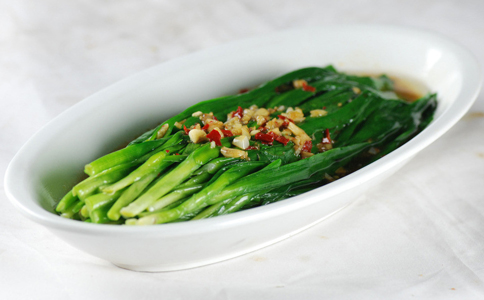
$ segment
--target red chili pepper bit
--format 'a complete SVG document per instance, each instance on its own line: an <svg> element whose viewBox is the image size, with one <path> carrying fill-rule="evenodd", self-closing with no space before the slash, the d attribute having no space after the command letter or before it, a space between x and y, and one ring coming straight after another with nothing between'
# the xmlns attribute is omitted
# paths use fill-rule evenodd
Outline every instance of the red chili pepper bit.
<svg viewBox="0 0 484 300"><path fill-rule="evenodd" d="M323 109L326 109L326 106L323 106Z"/></svg>
<svg viewBox="0 0 484 300"><path fill-rule="evenodd" d="M246 88L244 88L239 90L239 94L243 94L248 92L250 90Z"/></svg>
<svg viewBox="0 0 484 300"><path fill-rule="evenodd" d="M208 123L202 127L202 130L207 130L209 128L210 124L211 123Z"/></svg>
<svg viewBox="0 0 484 300"><path fill-rule="evenodd" d="M212 130L207 136L207 137L210 141L214 141L215 142L217 146L222 146L221 141L221 137L220 133L216 130Z"/></svg>
<svg viewBox="0 0 484 300"><path fill-rule="evenodd" d="M325 130L326 136L326 137L329 141L331 144L332 142L330 135L329 129L327 129Z"/></svg>
<svg viewBox="0 0 484 300"><path fill-rule="evenodd" d="M269 135L273 137L274 139L278 137L277 134L276 134L272 131L268 132L267 135Z"/></svg>
<svg viewBox="0 0 484 300"><path fill-rule="evenodd" d="M282 120L294 123L296 123L291 119L282 115L278 115L278 118Z"/></svg>
<svg viewBox="0 0 484 300"><path fill-rule="evenodd" d="M310 140L308 141L306 141L302 149L303 151L310 152L312 148L312 141Z"/></svg>
<svg viewBox="0 0 484 300"><path fill-rule="evenodd" d="M267 133L267 128L266 128L262 126L263 127L259 127L258 130L264 133Z"/></svg>
<svg viewBox="0 0 484 300"><path fill-rule="evenodd" d="M175 153L175 155L181 155L179 153Z"/></svg>
<svg viewBox="0 0 484 300"><path fill-rule="evenodd" d="M188 129L187 128L185 125L183 127L186 134L188 135L190 130Z"/></svg>
<svg viewBox="0 0 484 300"><path fill-rule="evenodd" d="M238 106L238 109L236 111L232 113L232 117L236 117L241 118L243 117L243 111L242 107Z"/></svg>
<svg viewBox="0 0 484 300"><path fill-rule="evenodd" d="M310 92L315 92L316 90L316 88L308 85L304 81L302 89L305 91Z"/></svg>
<svg viewBox="0 0 484 300"><path fill-rule="evenodd" d="M285 145L287 145L287 144L289 141L290 140L282 136L278 136L277 138L276 136L276 141L277 141Z"/></svg>
<svg viewBox="0 0 484 300"><path fill-rule="evenodd" d="M245 150L257 150L259 149L255 146L250 146Z"/></svg>
<svg viewBox="0 0 484 300"><path fill-rule="evenodd" d="M264 143L268 143L272 144L272 143L274 140L274 135L262 133L260 132L254 136L255 139L260 140Z"/></svg>
<svg viewBox="0 0 484 300"><path fill-rule="evenodd" d="M213 116L213 119L217 121L219 120L215 117L217 116Z"/></svg>
<svg viewBox="0 0 484 300"><path fill-rule="evenodd" d="M329 129L325 129L325 134L326 136L322 139L322 143L325 144L331 144L333 143L331 139Z"/></svg>
<svg viewBox="0 0 484 300"><path fill-rule="evenodd" d="M169 150L165 150L167 154L168 152L169 154Z"/></svg>
<svg viewBox="0 0 484 300"><path fill-rule="evenodd" d="M233 135L233 133L229 130L221 130L225 137L232 137Z"/></svg>

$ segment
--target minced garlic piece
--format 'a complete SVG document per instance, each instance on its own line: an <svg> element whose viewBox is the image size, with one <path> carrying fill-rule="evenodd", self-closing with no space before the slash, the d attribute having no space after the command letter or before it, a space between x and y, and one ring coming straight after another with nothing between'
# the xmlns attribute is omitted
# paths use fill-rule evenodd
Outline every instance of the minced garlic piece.
<svg viewBox="0 0 484 300"><path fill-rule="evenodd" d="M352 87L353 92L356 94L360 94L361 93L361 89L357 87Z"/></svg>
<svg viewBox="0 0 484 300"><path fill-rule="evenodd" d="M266 128L270 130L272 129L281 127L283 125L284 121L280 119L273 118L273 119L267 122L265 126Z"/></svg>
<svg viewBox="0 0 484 300"><path fill-rule="evenodd" d="M271 129L270 132L274 132L276 135L281 136L282 135L279 129L280 128L273 128L275 129Z"/></svg>
<svg viewBox="0 0 484 300"><path fill-rule="evenodd" d="M242 126L242 125L239 118L230 118L225 124L225 129L227 130L231 130L235 129L243 127Z"/></svg>
<svg viewBox="0 0 484 300"><path fill-rule="evenodd" d="M180 129L182 128L184 123L185 123L186 119L184 120L183 120L180 122L175 122L174 125L176 127L179 129Z"/></svg>
<svg viewBox="0 0 484 300"><path fill-rule="evenodd" d="M292 133L289 129L285 128L287 129L283 129L282 134L283 136L288 137L286 136L291 136L292 134Z"/></svg>
<svg viewBox="0 0 484 300"><path fill-rule="evenodd" d="M238 136L233 139L232 144L239 148L244 150L248 148L250 144L249 142L249 138L246 136L241 136L243 135L239 136Z"/></svg>
<svg viewBox="0 0 484 300"><path fill-rule="evenodd" d="M199 117L203 115L204 114L200 111L198 111L193 113L192 112L192 117Z"/></svg>
<svg viewBox="0 0 484 300"><path fill-rule="evenodd" d="M204 131L200 129L193 129L189 131L189 136L191 141L196 144L199 143L207 141L209 139L207 139L205 131Z"/></svg>
<svg viewBox="0 0 484 300"><path fill-rule="evenodd" d="M296 110L286 113L282 113L281 115L290 119L297 123L299 123L305 120L304 113L301 111Z"/></svg>
<svg viewBox="0 0 484 300"><path fill-rule="evenodd" d="M245 124L249 123L253 116L255 112L254 110L246 109L244 111L244 115L243 115L241 120L243 124Z"/></svg>
<svg viewBox="0 0 484 300"><path fill-rule="evenodd" d="M268 110L264 108L260 108L256 111L255 111L254 115L255 117L259 116L263 116L265 117L270 115Z"/></svg>
<svg viewBox="0 0 484 300"><path fill-rule="evenodd" d="M301 156L303 159L306 158L313 156L314 154L310 152L302 151L301 154Z"/></svg>
<svg viewBox="0 0 484 300"><path fill-rule="evenodd" d="M241 127L241 131L240 135L247 136L250 140L250 132L249 128L245 125Z"/></svg>
<svg viewBox="0 0 484 300"><path fill-rule="evenodd" d="M257 125L259 125L260 126L265 124L267 120L266 119L264 116L258 115L256 118Z"/></svg>
<svg viewBox="0 0 484 300"><path fill-rule="evenodd" d="M246 151L235 149L224 147L222 147L221 150L221 154L225 157L230 157L246 159L248 158L248 155Z"/></svg>
<svg viewBox="0 0 484 300"><path fill-rule="evenodd" d="M325 116L329 113L325 110L321 109L317 109L315 110L311 110L310 112L310 116L313 117L320 117Z"/></svg>
<svg viewBox="0 0 484 300"><path fill-rule="evenodd" d="M319 152L323 152L329 150L331 150L333 148L332 144L328 143L319 143L316 145L319 151Z"/></svg>
<svg viewBox="0 0 484 300"><path fill-rule="evenodd" d="M157 139L163 138L166 133L169 127L169 125L167 124L165 124L158 130L157 135Z"/></svg>
<svg viewBox="0 0 484 300"><path fill-rule="evenodd" d="M209 125L207 129L208 132L210 132L215 129L219 129L219 130L224 128L224 124L220 121L217 121L213 120L208 123Z"/></svg>
<svg viewBox="0 0 484 300"><path fill-rule="evenodd" d="M303 130L294 124L295 123L290 122L289 121L288 128L294 135L298 136L307 135L304 130Z"/></svg>
<svg viewBox="0 0 484 300"><path fill-rule="evenodd" d="M293 81L293 85L295 89L302 88L307 85L307 81L306 80L298 79Z"/></svg>

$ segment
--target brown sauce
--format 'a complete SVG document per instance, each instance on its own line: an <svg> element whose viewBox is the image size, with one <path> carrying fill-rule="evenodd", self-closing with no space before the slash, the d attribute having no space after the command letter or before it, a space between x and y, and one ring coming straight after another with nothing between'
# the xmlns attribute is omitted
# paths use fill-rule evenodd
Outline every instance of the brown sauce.
<svg viewBox="0 0 484 300"><path fill-rule="evenodd" d="M410 103L415 101L419 99L424 96L427 92L427 90L422 84L417 82L417 81L401 77L389 76L393 80L394 84L394 90L397 95L402 99Z"/></svg>

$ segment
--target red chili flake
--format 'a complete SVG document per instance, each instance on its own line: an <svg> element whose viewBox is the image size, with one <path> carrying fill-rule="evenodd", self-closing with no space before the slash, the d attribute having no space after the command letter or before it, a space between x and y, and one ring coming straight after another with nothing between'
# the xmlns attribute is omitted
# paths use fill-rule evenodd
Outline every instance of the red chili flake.
<svg viewBox="0 0 484 300"><path fill-rule="evenodd" d="M267 134L259 132L259 133L256 134L254 138L263 142L270 144L274 141L275 137L273 132L270 132L273 134Z"/></svg>
<svg viewBox="0 0 484 300"><path fill-rule="evenodd" d="M217 116L213 116L213 119L217 121L219 120L215 117Z"/></svg>
<svg viewBox="0 0 484 300"><path fill-rule="evenodd" d="M183 127L186 134L188 135L190 130L188 129L187 128L185 125Z"/></svg>
<svg viewBox="0 0 484 300"><path fill-rule="evenodd" d="M329 129L327 129L326 128L325 133L326 136L322 139L322 143L325 144L332 144L332 141L330 135Z"/></svg>
<svg viewBox="0 0 484 300"><path fill-rule="evenodd" d="M276 138L276 142L277 141L285 145L287 145L287 144L289 141L290 140L282 136L277 136Z"/></svg>
<svg viewBox="0 0 484 300"><path fill-rule="evenodd" d="M288 128L289 122L285 121L282 125L282 127L286 128L287 126Z"/></svg>
<svg viewBox="0 0 484 300"><path fill-rule="evenodd" d="M291 119L282 115L278 115L278 118L282 120L287 121L294 123L295 122Z"/></svg>
<svg viewBox="0 0 484 300"><path fill-rule="evenodd" d="M258 130L262 132L267 133L267 129L268 130L266 127L262 126L263 127L259 127Z"/></svg>
<svg viewBox="0 0 484 300"><path fill-rule="evenodd" d="M303 87L301 88L305 91L310 92L315 92L316 90L316 88L311 86L307 85L307 83L303 83Z"/></svg>
<svg viewBox="0 0 484 300"><path fill-rule="evenodd" d="M249 147L244 150L257 150L259 149L255 146L249 146Z"/></svg>
<svg viewBox="0 0 484 300"><path fill-rule="evenodd" d="M306 141L302 149L303 151L310 152L312 148L312 141L310 140L308 141Z"/></svg>
<svg viewBox="0 0 484 300"><path fill-rule="evenodd" d="M165 150L167 154L168 152L169 154L169 150Z"/></svg>
<svg viewBox="0 0 484 300"><path fill-rule="evenodd" d="M238 109L236 111L232 113L232 117L236 117L241 118L243 117L243 111L242 107L238 106Z"/></svg>
<svg viewBox="0 0 484 300"><path fill-rule="evenodd" d="M326 106L323 106L323 109L326 109Z"/></svg>
<svg viewBox="0 0 484 300"><path fill-rule="evenodd" d="M225 137L229 137L233 136L232 132L229 130L221 130Z"/></svg>
<svg viewBox="0 0 484 300"><path fill-rule="evenodd" d="M215 142L217 146L221 146L221 137L220 133L216 130L213 130L206 136L210 141L214 141Z"/></svg>
<svg viewBox="0 0 484 300"><path fill-rule="evenodd" d="M203 130L207 130L209 128L210 124L211 123L208 123L201 128Z"/></svg>
<svg viewBox="0 0 484 300"><path fill-rule="evenodd" d="M181 155L179 153L175 153L175 155Z"/></svg>
<svg viewBox="0 0 484 300"><path fill-rule="evenodd" d="M239 90L239 94L243 94L248 92L250 90L246 88L244 88Z"/></svg>

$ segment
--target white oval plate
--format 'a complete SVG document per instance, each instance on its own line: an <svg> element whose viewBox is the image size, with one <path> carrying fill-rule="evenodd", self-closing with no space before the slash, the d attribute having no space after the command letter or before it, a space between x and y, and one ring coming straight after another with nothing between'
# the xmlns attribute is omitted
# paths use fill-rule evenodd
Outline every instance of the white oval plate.
<svg viewBox="0 0 484 300"><path fill-rule="evenodd" d="M287 31L233 43L203 51L159 65L115 84L89 97L57 117L36 134L23 146L9 165L5 180L5 190L12 203L29 218L43 225L72 245L86 252L128 269L150 271L178 270L213 263L247 253L284 239L318 222L358 198L371 186L386 178L421 150L439 137L461 118L476 98L481 84L481 74L477 61L467 50L439 35L414 29L386 26L350 25ZM423 83L430 91L438 93L439 105L435 119L424 131L400 148L376 162L335 182L299 196L266 206L216 218L191 222L142 227L115 226L92 224L63 219L52 213L54 205L81 177L84 164L120 146L138 134L199 101L237 92L240 88L251 87L294 69L309 66L323 66L330 64L343 71L393 74L415 79Z"/></svg>

